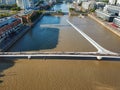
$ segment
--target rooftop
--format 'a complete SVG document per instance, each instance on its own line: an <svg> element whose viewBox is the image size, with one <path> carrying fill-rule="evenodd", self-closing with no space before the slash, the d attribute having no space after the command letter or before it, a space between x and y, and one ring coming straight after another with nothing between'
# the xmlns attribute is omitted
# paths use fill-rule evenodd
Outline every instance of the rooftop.
<svg viewBox="0 0 120 90"><path fill-rule="evenodd" d="M0 20L0 27L4 26L5 25L9 24L16 20L16 18L12 17L6 17L1 19Z"/></svg>

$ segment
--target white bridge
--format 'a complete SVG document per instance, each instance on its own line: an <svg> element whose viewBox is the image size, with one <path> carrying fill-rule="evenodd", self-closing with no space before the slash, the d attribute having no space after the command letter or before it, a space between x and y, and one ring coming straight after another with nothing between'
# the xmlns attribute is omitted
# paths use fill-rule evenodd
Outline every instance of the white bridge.
<svg viewBox="0 0 120 90"><path fill-rule="evenodd" d="M59 11L45 11L46 14L57 13ZM68 11L62 11L62 13L67 14L70 12Z"/></svg>
<svg viewBox="0 0 120 90"><path fill-rule="evenodd" d="M120 59L120 55L105 54L101 54L97 52L0 52L0 57L4 57L2 58L6 57L10 57L21 58L29 58L27 59L34 58L38 58L36 57L41 58L39 57L44 58L59 58L57 59L62 58L90 58L88 59L93 58L99 59L106 58L115 58Z"/></svg>
<svg viewBox="0 0 120 90"><path fill-rule="evenodd" d="M91 38L79 29L73 24L68 20L66 21L70 24L66 26L69 26L70 25L77 31L87 40L99 51L95 52L0 52L0 57L12 57L25 58L29 58L27 59L39 57L46 58L46 57L49 58L95 58L99 59L106 58L118 58L116 59L120 60L120 55L119 53L115 53L108 50L107 50L101 46ZM62 23L61 25L57 24L52 25L55 26L62 26ZM50 26L48 25L41 25L44 26Z"/></svg>

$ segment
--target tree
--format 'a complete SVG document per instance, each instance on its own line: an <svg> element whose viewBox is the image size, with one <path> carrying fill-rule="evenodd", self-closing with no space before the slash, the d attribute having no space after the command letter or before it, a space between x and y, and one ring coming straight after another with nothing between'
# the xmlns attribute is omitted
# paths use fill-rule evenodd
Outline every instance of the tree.
<svg viewBox="0 0 120 90"><path fill-rule="evenodd" d="M14 7L12 8L11 9L11 10L16 11L20 11L22 9L19 7Z"/></svg>

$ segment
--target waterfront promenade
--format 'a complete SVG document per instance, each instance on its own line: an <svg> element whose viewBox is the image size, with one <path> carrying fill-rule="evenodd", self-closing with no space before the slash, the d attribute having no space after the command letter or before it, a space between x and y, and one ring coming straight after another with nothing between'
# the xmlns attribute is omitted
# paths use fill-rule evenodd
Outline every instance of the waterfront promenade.
<svg viewBox="0 0 120 90"><path fill-rule="evenodd" d="M99 18L94 14L88 14L88 16L97 22L101 25L103 26L112 32L120 37L120 28L114 27L112 26L110 22L105 21Z"/></svg>

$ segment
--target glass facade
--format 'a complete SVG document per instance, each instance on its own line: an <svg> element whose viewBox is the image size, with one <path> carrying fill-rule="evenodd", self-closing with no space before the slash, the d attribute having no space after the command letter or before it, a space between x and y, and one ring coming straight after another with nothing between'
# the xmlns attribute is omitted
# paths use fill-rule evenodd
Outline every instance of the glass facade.
<svg viewBox="0 0 120 90"><path fill-rule="evenodd" d="M95 12L98 17L102 18L102 19L107 21L112 22L113 20L116 16L114 14L105 12L98 10L95 11Z"/></svg>
<svg viewBox="0 0 120 90"><path fill-rule="evenodd" d="M116 17L118 18L114 18L113 23L119 27L120 27L120 17Z"/></svg>
<svg viewBox="0 0 120 90"><path fill-rule="evenodd" d="M36 0L16 0L17 5L23 9L26 9L34 7L34 2L35 4Z"/></svg>

